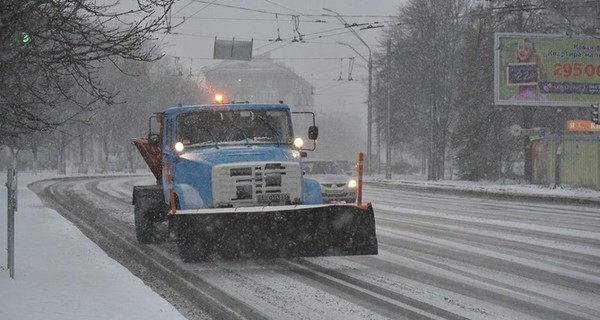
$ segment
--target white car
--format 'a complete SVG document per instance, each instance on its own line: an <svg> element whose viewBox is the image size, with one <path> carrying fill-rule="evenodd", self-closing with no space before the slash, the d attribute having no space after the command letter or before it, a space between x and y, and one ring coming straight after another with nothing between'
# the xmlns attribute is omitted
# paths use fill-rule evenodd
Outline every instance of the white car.
<svg viewBox="0 0 600 320"><path fill-rule="evenodd" d="M343 202L350 203L356 201L357 193L357 181L349 175L337 164L332 160L303 159L302 163L304 172L307 178L312 178L319 182L321 186L321 190L324 201L328 203L335 202Z"/></svg>

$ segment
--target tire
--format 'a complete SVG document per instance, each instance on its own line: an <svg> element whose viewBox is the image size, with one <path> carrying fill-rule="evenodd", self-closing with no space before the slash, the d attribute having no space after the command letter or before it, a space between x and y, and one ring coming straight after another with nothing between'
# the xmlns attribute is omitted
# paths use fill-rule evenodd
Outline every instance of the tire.
<svg viewBox="0 0 600 320"><path fill-rule="evenodd" d="M146 244L151 244L156 242L155 240L156 238L154 232L154 223L151 217L152 208L150 203L143 197L139 197L136 200L134 214L134 222L136 237L139 243Z"/></svg>
<svg viewBox="0 0 600 320"><path fill-rule="evenodd" d="M162 186L158 185L150 185L148 186L135 186L133 191L134 217L134 224L136 236L139 243L146 244L160 243L165 241L168 237L168 232L162 231L155 224L165 221L166 213L168 212L168 208L163 199Z"/></svg>

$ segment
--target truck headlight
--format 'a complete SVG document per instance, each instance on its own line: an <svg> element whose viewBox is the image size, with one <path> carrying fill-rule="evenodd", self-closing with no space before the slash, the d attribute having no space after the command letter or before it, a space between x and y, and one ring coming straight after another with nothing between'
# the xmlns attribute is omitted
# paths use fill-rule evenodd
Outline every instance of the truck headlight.
<svg viewBox="0 0 600 320"><path fill-rule="evenodd" d="M296 138L294 141L294 146L299 149L303 146L303 139L301 138Z"/></svg>
<svg viewBox="0 0 600 320"><path fill-rule="evenodd" d="M353 179L352 179L348 181L347 186L350 188L356 188L357 186L357 181Z"/></svg>
<svg viewBox="0 0 600 320"><path fill-rule="evenodd" d="M177 152L182 152L184 149L184 144L181 142L177 142L174 147Z"/></svg>

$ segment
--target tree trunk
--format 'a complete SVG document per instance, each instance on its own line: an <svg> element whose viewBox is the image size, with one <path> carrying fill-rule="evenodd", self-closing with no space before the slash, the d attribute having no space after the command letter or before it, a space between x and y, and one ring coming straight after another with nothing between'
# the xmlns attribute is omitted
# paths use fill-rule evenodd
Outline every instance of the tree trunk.
<svg viewBox="0 0 600 320"><path fill-rule="evenodd" d="M79 146L80 152L79 157L80 155L78 173L81 174L86 174L88 173L87 168L85 156L85 140L82 134L79 137Z"/></svg>
<svg viewBox="0 0 600 320"><path fill-rule="evenodd" d="M108 172L109 151L109 147L108 140L106 139L102 139L102 147L104 155L104 159L102 162L102 173L104 173Z"/></svg>
<svg viewBox="0 0 600 320"><path fill-rule="evenodd" d="M58 147L58 161L57 170L59 175L65 175L66 173L66 150L67 142L66 133L62 132L59 136Z"/></svg>

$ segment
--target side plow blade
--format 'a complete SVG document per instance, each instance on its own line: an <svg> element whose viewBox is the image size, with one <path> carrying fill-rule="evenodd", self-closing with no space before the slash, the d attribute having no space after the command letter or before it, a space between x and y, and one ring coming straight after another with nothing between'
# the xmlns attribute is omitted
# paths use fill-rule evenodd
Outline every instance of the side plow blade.
<svg viewBox="0 0 600 320"><path fill-rule="evenodd" d="M370 204L360 207L353 204L332 204L330 205L310 205L267 207L253 207L191 210L179 210L170 214L177 238L180 255L184 261L200 261L213 254L227 258L266 258L291 257L368 255L377 254L378 250L375 229L374 213Z"/></svg>

